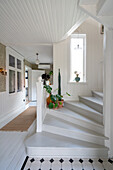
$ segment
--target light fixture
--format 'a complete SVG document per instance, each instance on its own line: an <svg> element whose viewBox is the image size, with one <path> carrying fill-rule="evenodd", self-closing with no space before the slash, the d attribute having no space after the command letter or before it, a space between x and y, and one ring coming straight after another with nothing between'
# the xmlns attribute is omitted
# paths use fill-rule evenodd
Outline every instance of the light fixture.
<svg viewBox="0 0 113 170"><path fill-rule="evenodd" d="M0 67L0 72L1 74L6 76L7 75L7 71L5 69L1 68Z"/></svg>
<svg viewBox="0 0 113 170"><path fill-rule="evenodd" d="M37 64L37 66L40 62L38 58L38 55L40 54L36 53L37 57L36 62L35 60L35 64Z"/></svg>

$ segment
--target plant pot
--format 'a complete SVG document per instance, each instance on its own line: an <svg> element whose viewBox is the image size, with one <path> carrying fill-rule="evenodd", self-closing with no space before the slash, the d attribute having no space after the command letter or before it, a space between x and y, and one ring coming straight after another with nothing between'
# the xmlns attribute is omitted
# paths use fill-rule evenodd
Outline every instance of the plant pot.
<svg viewBox="0 0 113 170"><path fill-rule="evenodd" d="M51 93L47 99L46 98L47 106L51 103L52 103L51 97L50 99Z"/></svg>
<svg viewBox="0 0 113 170"><path fill-rule="evenodd" d="M56 110L58 109L58 103L54 104L56 103L53 104L53 109Z"/></svg>
<svg viewBox="0 0 113 170"><path fill-rule="evenodd" d="M65 100L60 100L62 101L58 101L58 107L61 108L63 107L64 101Z"/></svg>

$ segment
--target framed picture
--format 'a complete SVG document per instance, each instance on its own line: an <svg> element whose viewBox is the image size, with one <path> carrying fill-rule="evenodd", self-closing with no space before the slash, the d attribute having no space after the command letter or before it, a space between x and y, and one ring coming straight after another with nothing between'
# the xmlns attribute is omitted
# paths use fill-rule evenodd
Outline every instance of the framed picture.
<svg viewBox="0 0 113 170"><path fill-rule="evenodd" d="M102 34L104 34L104 25L101 25L100 32Z"/></svg>

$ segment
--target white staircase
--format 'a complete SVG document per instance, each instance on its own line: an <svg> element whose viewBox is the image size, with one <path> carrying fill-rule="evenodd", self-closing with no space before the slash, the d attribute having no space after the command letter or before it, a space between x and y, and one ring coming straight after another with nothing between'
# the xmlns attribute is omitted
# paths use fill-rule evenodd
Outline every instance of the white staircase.
<svg viewBox="0 0 113 170"><path fill-rule="evenodd" d="M78 102L74 101L66 101L63 108L57 109L59 110L47 109L46 111L47 113L44 120L42 128L42 132L38 133L37 133L32 136L26 141L27 155L30 156L51 156L57 156L55 157L63 156L68 157L66 156L81 157L107 157L108 153L108 148L105 147L105 142L108 138L104 136L103 116L102 111L103 113L103 94L99 92L93 91L92 92L92 97L90 97L80 96Z"/></svg>

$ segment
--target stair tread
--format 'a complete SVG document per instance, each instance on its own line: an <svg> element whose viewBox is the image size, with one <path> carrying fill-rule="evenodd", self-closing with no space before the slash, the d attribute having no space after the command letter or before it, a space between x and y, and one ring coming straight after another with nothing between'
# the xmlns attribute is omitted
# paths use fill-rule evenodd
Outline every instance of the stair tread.
<svg viewBox="0 0 113 170"><path fill-rule="evenodd" d="M36 133L25 141L25 145L28 147L40 147L45 148L43 147L50 148L56 148L54 147L59 148L57 147L64 148L95 148L106 149L108 148L102 145L99 145L88 142L86 142L79 140L66 137L59 135L54 134L47 132L39 132L41 133Z"/></svg>
<svg viewBox="0 0 113 170"><path fill-rule="evenodd" d="M91 123L95 124L95 125L103 127L103 125L98 123L97 122L86 117L82 115L81 115L78 113L68 109L64 106L64 107L57 109L59 110L53 110L55 111L59 113L59 112L64 114L68 116L70 116L77 119L85 121ZM52 109L51 111L53 111Z"/></svg>
<svg viewBox="0 0 113 170"><path fill-rule="evenodd" d="M73 131L77 132L76 131L80 133L85 133L91 135L97 136L100 137L104 138L106 137L94 131L83 127L79 125L76 125L72 123L67 122L64 120L62 120L53 116L47 114L45 120L44 119L44 124L48 125L49 126L54 126L54 127L66 129L67 131L71 131L75 132Z"/></svg>
<svg viewBox="0 0 113 170"><path fill-rule="evenodd" d="M103 101L96 98L97 97L92 97L80 96L82 98L95 103L100 105L103 106Z"/></svg>
<svg viewBox="0 0 113 170"><path fill-rule="evenodd" d="M103 115L99 112L88 106L81 102L77 101L67 101L64 103L67 103L81 108L89 111L99 115L103 117Z"/></svg>
<svg viewBox="0 0 113 170"><path fill-rule="evenodd" d="M103 93L98 91L93 91L94 93L101 97L103 97Z"/></svg>

